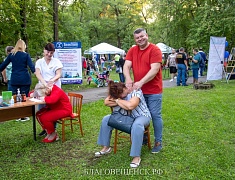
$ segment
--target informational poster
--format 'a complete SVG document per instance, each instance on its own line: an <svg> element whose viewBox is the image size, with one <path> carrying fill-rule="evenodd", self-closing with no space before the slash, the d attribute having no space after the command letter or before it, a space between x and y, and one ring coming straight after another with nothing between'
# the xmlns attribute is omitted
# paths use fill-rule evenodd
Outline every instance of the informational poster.
<svg viewBox="0 0 235 180"><path fill-rule="evenodd" d="M55 48L55 50L54 57L59 59L62 63L63 64L61 81L63 85L64 84L82 84L82 68L81 49L81 42L54 42Z"/></svg>
<svg viewBox="0 0 235 180"><path fill-rule="evenodd" d="M224 37L210 37L210 41L209 56L208 65L207 80L218 80L222 79L223 75L223 65L224 61L225 45L226 38Z"/></svg>

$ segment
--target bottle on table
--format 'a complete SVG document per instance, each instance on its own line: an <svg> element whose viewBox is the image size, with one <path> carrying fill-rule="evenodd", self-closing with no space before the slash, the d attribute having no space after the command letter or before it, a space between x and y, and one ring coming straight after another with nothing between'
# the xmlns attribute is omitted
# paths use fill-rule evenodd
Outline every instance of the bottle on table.
<svg viewBox="0 0 235 180"><path fill-rule="evenodd" d="M22 97L20 93L20 89L18 87L17 91L16 100L18 102L22 102Z"/></svg>
<svg viewBox="0 0 235 180"><path fill-rule="evenodd" d="M21 94L22 102L26 102L26 95L25 91L22 91L22 96Z"/></svg>
<svg viewBox="0 0 235 180"><path fill-rule="evenodd" d="M13 95L10 101L10 105L13 105L14 104L14 100Z"/></svg>
<svg viewBox="0 0 235 180"><path fill-rule="evenodd" d="M14 93L13 94L14 103L17 103L17 96L16 92Z"/></svg>

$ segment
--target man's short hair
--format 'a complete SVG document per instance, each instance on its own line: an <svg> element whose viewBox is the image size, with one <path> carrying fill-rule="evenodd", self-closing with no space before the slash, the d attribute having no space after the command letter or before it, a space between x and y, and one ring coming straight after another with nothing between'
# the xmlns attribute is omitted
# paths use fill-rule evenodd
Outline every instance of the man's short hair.
<svg viewBox="0 0 235 180"><path fill-rule="evenodd" d="M180 51L184 51L184 48L182 47L178 50Z"/></svg>
<svg viewBox="0 0 235 180"><path fill-rule="evenodd" d="M143 28L139 28L135 30L133 34L136 35L134 34L138 34L142 32L146 33L146 30Z"/></svg>

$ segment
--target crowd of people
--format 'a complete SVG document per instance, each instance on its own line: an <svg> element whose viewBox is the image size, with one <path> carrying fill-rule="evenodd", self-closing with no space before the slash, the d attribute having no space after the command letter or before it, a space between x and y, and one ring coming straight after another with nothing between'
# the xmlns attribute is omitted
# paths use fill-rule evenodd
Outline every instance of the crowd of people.
<svg viewBox="0 0 235 180"><path fill-rule="evenodd" d="M123 54L121 55L117 53L113 56L113 60L106 60L108 59L104 56L106 55L101 55L97 60L97 56L95 54L92 58L92 59L87 58L83 58L82 62L83 68L83 74L85 79L90 75L95 73L98 74L104 74L107 72L105 71L110 71L115 70L115 72L119 74L119 81L121 82L125 82L125 78L123 72L123 68L125 61L125 55Z"/></svg>
<svg viewBox="0 0 235 180"><path fill-rule="evenodd" d="M188 86L187 81L187 80L189 73L188 74L189 69L192 70L193 78L193 84L197 84L198 82L198 78L201 77L206 69L206 65L207 59L205 51L204 53L201 47L200 49L194 48L193 51L193 56L191 56L184 51L186 50L182 47L178 50L172 49L172 52L168 56L166 64L166 67L169 67L170 75L171 77L170 82L173 82L175 78L176 80L177 86Z"/></svg>

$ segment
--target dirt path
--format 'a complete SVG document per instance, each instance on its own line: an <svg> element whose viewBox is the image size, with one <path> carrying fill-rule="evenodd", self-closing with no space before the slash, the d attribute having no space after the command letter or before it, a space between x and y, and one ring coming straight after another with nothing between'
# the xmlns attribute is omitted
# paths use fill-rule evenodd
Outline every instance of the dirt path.
<svg viewBox="0 0 235 180"><path fill-rule="evenodd" d="M105 99L107 96L107 87L101 87L97 88L87 89L83 91L76 91L79 93L83 95L83 104L86 103L96 101L101 99ZM176 80L175 78L174 82L169 82L169 80L164 80L163 83L163 88L168 88L177 86L176 85ZM199 82L206 82L206 76L202 76L204 77L199 78ZM192 77L189 77L188 81L187 82L188 84L192 84Z"/></svg>

